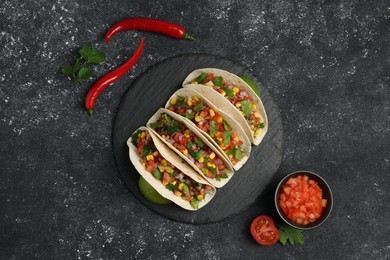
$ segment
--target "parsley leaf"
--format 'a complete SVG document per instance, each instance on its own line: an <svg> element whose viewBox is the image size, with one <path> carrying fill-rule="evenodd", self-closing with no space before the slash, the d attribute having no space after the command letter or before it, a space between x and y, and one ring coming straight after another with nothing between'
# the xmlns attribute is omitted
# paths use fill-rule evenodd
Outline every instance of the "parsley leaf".
<svg viewBox="0 0 390 260"><path fill-rule="evenodd" d="M154 129L161 127L162 127L163 123L161 121L158 121L150 123L150 127Z"/></svg>
<svg viewBox="0 0 390 260"><path fill-rule="evenodd" d="M294 245L296 243L300 244L300 245L304 244L304 240L302 232L303 231L289 226L285 224L280 224L282 225L278 225L280 234L280 238L279 240L281 244L285 245L287 244L287 240L291 245Z"/></svg>
<svg viewBox="0 0 390 260"><path fill-rule="evenodd" d="M86 67L81 67L79 71L78 72L78 78L81 82L82 79L85 79L95 76L95 73L93 71Z"/></svg>
<svg viewBox="0 0 390 260"><path fill-rule="evenodd" d="M210 127L210 131L215 135L219 134L218 133L218 127L215 122L216 121L211 121L209 125Z"/></svg>
<svg viewBox="0 0 390 260"><path fill-rule="evenodd" d="M132 134L131 137L131 141L136 147L137 145L138 135L141 131L142 130L138 130Z"/></svg>
<svg viewBox="0 0 390 260"><path fill-rule="evenodd" d="M208 76L208 73L203 73L197 77L194 81L201 84L202 83L203 83Z"/></svg>
<svg viewBox="0 0 390 260"><path fill-rule="evenodd" d="M180 128L179 124L175 121L173 121L170 126L167 130L167 132L170 136L171 135L177 132L180 132Z"/></svg>
<svg viewBox="0 0 390 260"><path fill-rule="evenodd" d="M199 104L195 106L193 110L196 112L200 112L203 108L203 104L201 101Z"/></svg>
<svg viewBox="0 0 390 260"><path fill-rule="evenodd" d="M147 145L144 145L142 151L142 156L145 157L150 154L153 150L153 148Z"/></svg>
<svg viewBox="0 0 390 260"><path fill-rule="evenodd" d="M223 79L220 75L219 77L216 77L213 81L214 85L219 86L217 87L222 87L223 83Z"/></svg>
<svg viewBox="0 0 390 260"><path fill-rule="evenodd" d="M85 61L86 64L91 63L97 64L101 63L105 61L105 56L103 52L98 50L99 49L89 47L88 45L84 45L80 50L79 53Z"/></svg>
<svg viewBox="0 0 390 260"><path fill-rule="evenodd" d="M196 160L200 159L201 158L203 154L203 150L196 151L190 150L189 151L190 155Z"/></svg>
<svg viewBox="0 0 390 260"><path fill-rule="evenodd" d="M243 157L243 155L240 149L236 148L234 149L236 149L235 152L234 157L239 160L241 160Z"/></svg>
<svg viewBox="0 0 390 260"><path fill-rule="evenodd" d="M264 123L260 123L259 127L262 128L266 127L265 126L265 124Z"/></svg>
<svg viewBox="0 0 390 260"><path fill-rule="evenodd" d="M252 107L252 105L250 101L249 100L245 100L241 102L241 107L243 112L245 116L247 116L251 113Z"/></svg>
<svg viewBox="0 0 390 260"><path fill-rule="evenodd" d="M227 123L224 121L223 120L224 129L228 131L229 129L230 131L230 128L228 124L229 123Z"/></svg>
<svg viewBox="0 0 390 260"><path fill-rule="evenodd" d="M187 119L192 120L194 117L194 115L193 115L187 111L186 110L185 116Z"/></svg>
<svg viewBox="0 0 390 260"><path fill-rule="evenodd" d="M211 171L214 176L215 174L216 176L217 172L216 168L210 167L208 166L207 168Z"/></svg>
<svg viewBox="0 0 390 260"><path fill-rule="evenodd" d="M198 147L202 148L204 145L201 139L197 137L195 139L195 143Z"/></svg>
<svg viewBox="0 0 390 260"><path fill-rule="evenodd" d="M231 136L233 132L234 131L226 131L223 133L223 137L224 143L225 145L229 145L231 140Z"/></svg>
<svg viewBox="0 0 390 260"><path fill-rule="evenodd" d="M178 96L176 104L175 103L174 107L180 107L182 106L187 108L189 107L187 103L185 102L185 98L182 96Z"/></svg>
<svg viewBox="0 0 390 260"><path fill-rule="evenodd" d="M175 189L175 185L174 185L170 183L165 187L169 190L172 191Z"/></svg>
<svg viewBox="0 0 390 260"><path fill-rule="evenodd" d="M72 66L65 66L61 68L61 73L63 73L65 75L71 75L73 74L73 70Z"/></svg>
<svg viewBox="0 0 390 260"><path fill-rule="evenodd" d="M226 94L229 98L234 98L234 91L231 89L227 88L224 90Z"/></svg>
<svg viewBox="0 0 390 260"><path fill-rule="evenodd" d="M186 143L185 146L190 149L193 145L194 144L190 141Z"/></svg>

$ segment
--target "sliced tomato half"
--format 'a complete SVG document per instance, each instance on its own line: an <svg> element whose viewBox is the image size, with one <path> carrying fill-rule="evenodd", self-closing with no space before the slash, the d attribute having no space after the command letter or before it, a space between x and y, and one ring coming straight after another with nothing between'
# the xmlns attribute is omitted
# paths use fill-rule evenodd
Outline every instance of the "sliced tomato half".
<svg viewBox="0 0 390 260"><path fill-rule="evenodd" d="M258 243L265 246L269 246L274 244L279 240L280 236L279 230L277 228L272 218L266 215L262 215L260 216L259 216L253 220L250 229L251 233L253 237L256 241Z"/></svg>

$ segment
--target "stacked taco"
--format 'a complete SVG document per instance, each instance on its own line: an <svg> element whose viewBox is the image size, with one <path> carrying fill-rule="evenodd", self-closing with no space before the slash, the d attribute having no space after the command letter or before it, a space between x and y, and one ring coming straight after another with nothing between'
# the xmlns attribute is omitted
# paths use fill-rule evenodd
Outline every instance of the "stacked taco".
<svg viewBox="0 0 390 260"><path fill-rule="evenodd" d="M205 179L195 172L193 168L186 163L182 161L180 157L171 150L165 146L163 142L152 133L151 130L145 127L141 127L131 135L127 142L129 149L130 160L141 175L159 194L183 208L189 210L197 210L205 205L215 196L216 192L215 188L208 183Z"/></svg>
<svg viewBox="0 0 390 260"><path fill-rule="evenodd" d="M193 71L184 81L182 85L186 88L190 88L195 90L207 97L214 105L221 108L224 112L228 114L241 125L250 140L254 145L258 145L264 137L268 128L268 119L262 102L259 97L246 82L236 75L223 70L212 68L204 68Z"/></svg>

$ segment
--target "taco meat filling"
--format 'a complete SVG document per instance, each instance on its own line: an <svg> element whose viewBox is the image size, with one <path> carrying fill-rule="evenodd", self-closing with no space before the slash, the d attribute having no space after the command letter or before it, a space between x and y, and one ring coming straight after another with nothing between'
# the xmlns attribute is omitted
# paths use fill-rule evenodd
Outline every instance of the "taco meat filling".
<svg viewBox="0 0 390 260"><path fill-rule="evenodd" d="M251 129L252 135L255 136L259 135L261 131L261 128L264 128L264 119L256 110L257 106L252 97L248 95L247 91L245 90L243 86L237 86L229 83L224 80L222 76L216 77L211 73L203 73L191 82L193 84L202 84L214 89L227 99L237 108L244 117L248 123Z"/></svg>
<svg viewBox="0 0 390 260"><path fill-rule="evenodd" d="M176 148L186 157L193 162L198 169L207 177L219 181L224 178L228 178L227 171L224 161L214 152L199 138L189 129L182 123L174 119L167 114L162 113L158 121L151 123L150 127L154 129L160 136Z"/></svg>
<svg viewBox="0 0 390 260"><path fill-rule="evenodd" d="M131 136L133 144L137 147L137 151L141 158L141 163L145 168L149 172L157 179L161 180L162 184L175 195L189 202L193 208L197 209L199 205L199 202L203 200L206 194L212 191L212 187L208 185L199 183L187 176L161 156L154 144L149 132L141 130L138 130Z"/></svg>
<svg viewBox="0 0 390 260"><path fill-rule="evenodd" d="M197 125L196 126L206 132L222 149L229 157L233 165L234 165L243 158L243 150L240 148L244 142L239 139L238 133L232 129L228 123L224 120L220 114L202 102L202 100L198 96L188 97L178 96L171 99L168 109L187 118Z"/></svg>

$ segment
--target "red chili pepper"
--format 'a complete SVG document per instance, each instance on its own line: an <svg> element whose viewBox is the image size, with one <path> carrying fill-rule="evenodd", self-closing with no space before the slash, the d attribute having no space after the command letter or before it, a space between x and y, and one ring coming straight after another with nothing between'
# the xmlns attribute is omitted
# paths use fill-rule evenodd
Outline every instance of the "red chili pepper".
<svg viewBox="0 0 390 260"><path fill-rule="evenodd" d="M113 36L118 33L125 30L138 30L145 31L154 32L169 36L175 38L180 39L195 40L195 38L186 33L186 29L176 24L160 20L148 18L129 18L121 21L116 24L110 28L106 35L106 43L108 43Z"/></svg>
<svg viewBox="0 0 390 260"><path fill-rule="evenodd" d="M98 96L105 88L120 78L136 64L139 58L142 53L144 46L144 39L141 39L140 43L137 49L130 59L120 66L114 70L110 72L98 80L90 89L86 97L85 103L85 107L88 111L89 115L92 115L94 106Z"/></svg>

